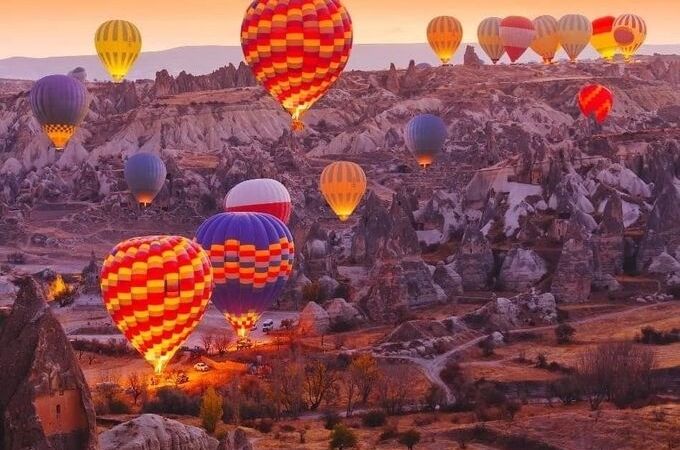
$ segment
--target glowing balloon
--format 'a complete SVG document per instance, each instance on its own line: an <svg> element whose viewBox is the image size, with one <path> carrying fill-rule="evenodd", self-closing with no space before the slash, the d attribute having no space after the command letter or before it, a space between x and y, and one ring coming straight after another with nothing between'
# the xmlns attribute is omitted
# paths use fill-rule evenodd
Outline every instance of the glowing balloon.
<svg viewBox="0 0 680 450"><path fill-rule="evenodd" d="M577 58L590 42L593 30L592 24L588 18L582 15L575 14L571 14L562 17L558 22L559 35L561 44L572 62L576 61Z"/></svg>
<svg viewBox="0 0 680 450"><path fill-rule="evenodd" d="M331 164L324 168L320 180L320 189L329 206L341 221L346 221L352 214L360 202L366 191L367 185L367 181L365 173L362 168L358 164L346 161L339 161Z"/></svg>
<svg viewBox="0 0 680 450"><path fill-rule="evenodd" d="M129 342L155 369L156 373L161 373L167 364L200 322L210 298L213 280L210 260L200 246L185 238L177 236L151 236L130 239L117 245L105 259L101 272L101 290L104 303L113 321Z"/></svg>
<svg viewBox="0 0 680 450"><path fill-rule="evenodd" d="M614 36L613 27L615 17L611 16L607 16L596 19L592 22L593 34L591 40L591 44L600 55L605 59L611 61L618 51L618 44Z"/></svg>
<svg viewBox="0 0 680 450"><path fill-rule="evenodd" d="M98 56L114 82L119 83L124 79L135 63L141 51L142 45L141 33L135 25L127 21L121 20L111 20L102 24L98 29L95 35L95 46Z"/></svg>
<svg viewBox="0 0 680 450"><path fill-rule="evenodd" d="M495 65L499 61L505 52L500 35L500 27L501 19L496 17L490 17L485 19L479 24L478 31L478 41L481 47Z"/></svg>
<svg viewBox="0 0 680 450"><path fill-rule="evenodd" d="M604 86L597 84L590 84L583 87L579 93L578 98L578 102L583 115L587 117L595 117L596 121L601 124L607 119L613 107L614 97L612 92Z"/></svg>
<svg viewBox="0 0 680 450"><path fill-rule="evenodd" d="M163 187L167 176L167 170L165 164L157 155L149 153L137 153L128 159L125 164L124 173L125 179L130 190L137 200L139 204L146 207L151 204Z"/></svg>
<svg viewBox="0 0 680 450"><path fill-rule="evenodd" d="M427 30L427 37L430 45L443 64L448 64L460 45L463 35L463 29L461 23L456 18L448 16L440 16L433 19L429 24Z"/></svg>
<svg viewBox="0 0 680 450"><path fill-rule="evenodd" d="M519 59L529 47L533 41L536 33L532 21L524 17L514 16L510 16L503 19L500 24L500 37L505 50L513 63Z"/></svg>
<svg viewBox="0 0 680 450"><path fill-rule="evenodd" d="M259 319L262 313L269 308L280 294L293 268L295 250L292 236L285 224L270 214L239 212L236 213L224 213L211 217L201 225L197 232L196 241L208 252L213 267L214 285L212 300L214 305L221 311L240 337L244 337Z"/></svg>
<svg viewBox="0 0 680 450"><path fill-rule="evenodd" d="M410 120L405 129L404 136L407 146L414 154L420 166L425 168L432 164L436 156L444 146L447 136L447 129L442 119L437 116L429 114L421 114Z"/></svg>
<svg viewBox="0 0 680 450"><path fill-rule="evenodd" d="M277 181L272 179L254 179L245 181L237 185L230 190L225 199L225 211L230 212L255 212L271 214L285 223L289 221L292 209L290 194L284 185Z"/></svg>
<svg viewBox="0 0 680 450"><path fill-rule="evenodd" d="M38 122L57 150L63 150L83 120L87 112L89 103L87 91L82 83L74 78L64 75L50 75L39 80L34 84L30 92L30 102L33 113Z"/></svg>
<svg viewBox="0 0 680 450"><path fill-rule="evenodd" d="M347 63L352 46L353 35L351 18L340 0L253 0L246 12L242 25L241 40L244 56L259 81L265 88L292 116L294 130L302 130L301 116L319 100L336 81Z"/></svg>
<svg viewBox="0 0 680 450"><path fill-rule="evenodd" d="M630 62L646 39L647 31L647 27L645 21L639 16L631 14L626 14L618 17L613 24L614 36L624 57L626 62Z"/></svg>
<svg viewBox="0 0 680 450"><path fill-rule="evenodd" d="M547 15L542 15L533 20L533 24L536 32L536 35L530 47L542 58L544 63L549 64L551 63L560 45L560 39L558 31L558 22L554 17Z"/></svg>

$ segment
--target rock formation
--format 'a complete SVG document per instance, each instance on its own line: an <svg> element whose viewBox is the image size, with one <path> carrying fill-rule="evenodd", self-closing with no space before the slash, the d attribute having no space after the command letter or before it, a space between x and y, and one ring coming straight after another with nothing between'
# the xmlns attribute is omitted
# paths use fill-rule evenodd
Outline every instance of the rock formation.
<svg viewBox="0 0 680 450"><path fill-rule="evenodd" d="M244 429L239 427L232 431L231 431L221 440L217 450L253 450L253 446L248 439L248 435Z"/></svg>
<svg viewBox="0 0 680 450"><path fill-rule="evenodd" d="M301 312L299 318L299 330L301 334L316 336L325 334L330 329L330 320L328 312L316 302L309 302Z"/></svg>
<svg viewBox="0 0 680 450"><path fill-rule="evenodd" d="M558 302L565 303L577 303L586 302L590 296L593 277L593 252L589 244L582 239L571 239L564 244L557 268L554 275L552 283L551 290Z"/></svg>
<svg viewBox="0 0 680 450"><path fill-rule="evenodd" d="M593 249L594 273L593 277L596 285L612 276L620 275L623 271L624 253L624 226L622 202L620 196L616 193L612 193L607 202L602 219L598 227L597 233L592 237Z"/></svg>
<svg viewBox="0 0 680 450"><path fill-rule="evenodd" d="M546 263L541 257L532 250L519 247L515 247L508 253L503 262L499 277L499 282L503 289L511 291L522 292L529 288L541 279L548 271Z"/></svg>
<svg viewBox="0 0 680 450"><path fill-rule="evenodd" d="M225 89L239 87L256 86L256 81L249 67L242 62L237 69L231 64L220 68L210 74L195 76L182 71L177 77L173 77L165 70L157 72L153 90L154 97L160 97L175 94L200 91Z"/></svg>
<svg viewBox="0 0 680 450"><path fill-rule="evenodd" d="M95 413L90 392L67 337L47 306L42 290L34 279L27 277L17 281L20 289L11 314L0 329L0 365L4 374L0 386L0 447L7 450L37 449L70 450L97 450Z"/></svg>
<svg viewBox="0 0 680 450"><path fill-rule="evenodd" d="M337 326L341 324L357 324L363 321L363 316L355 306L349 303L344 299L338 298L327 301L324 307L328 315L331 327Z"/></svg>
<svg viewBox="0 0 680 450"><path fill-rule="evenodd" d="M467 291L482 290L489 290L491 278L494 268L494 257L490 246L486 238L475 225L468 226L463 236L459 252L456 255L456 264L457 272L460 276L462 280L463 289Z"/></svg>
<svg viewBox="0 0 680 450"><path fill-rule="evenodd" d="M512 329L525 326L544 325L556 323L557 319L557 309L554 295L549 293L537 294L532 292L520 295L511 299L503 298L496 298L482 307L462 317L463 322L471 327L487 331Z"/></svg>
<svg viewBox="0 0 680 450"><path fill-rule="evenodd" d="M459 295L463 294L463 284L461 276L455 271L455 263L447 264L441 261L437 265L433 274L433 281L445 292L448 301L452 301Z"/></svg>
<svg viewBox="0 0 680 450"><path fill-rule="evenodd" d="M465 51L463 64L466 66L480 66L484 64L482 60L478 56L475 51L474 47L470 45L467 45Z"/></svg>

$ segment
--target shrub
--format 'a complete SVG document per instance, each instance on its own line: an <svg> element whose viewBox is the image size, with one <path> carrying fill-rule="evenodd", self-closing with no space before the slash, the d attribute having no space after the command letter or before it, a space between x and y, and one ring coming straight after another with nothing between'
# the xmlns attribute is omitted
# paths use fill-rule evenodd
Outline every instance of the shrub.
<svg viewBox="0 0 680 450"><path fill-rule="evenodd" d="M437 406L442 406L446 405L447 401L446 393L442 387L435 385L431 385L428 389L424 398L425 404L429 410L435 410Z"/></svg>
<svg viewBox="0 0 680 450"><path fill-rule="evenodd" d="M324 424L325 429L331 430L342 421L341 418L337 412L329 410L329 411L324 412L323 416Z"/></svg>
<svg viewBox="0 0 680 450"><path fill-rule="evenodd" d="M255 424L254 428L260 432L264 434L267 434L271 432L273 428L274 422L270 419L261 419Z"/></svg>
<svg viewBox="0 0 680 450"><path fill-rule="evenodd" d="M568 376L552 382L548 388L550 395L559 398L564 405L569 405L575 403L580 400L581 396L580 386L576 377L572 376Z"/></svg>
<svg viewBox="0 0 680 450"><path fill-rule="evenodd" d="M567 344L571 342L576 331L572 326L566 323L560 323L555 329L555 333L558 344L562 345Z"/></svg>
<svg viewBox="0 0 680 450"><path fill-rule="evenodd" d="M168 387L163 387L158 389L155 398L145 403L142 408L143 413L187 415L197 416L200 409L200 399L196 397L190 397L180 389Z"/></svg>
<svg viewBox="0 0 680 450"><path fill-rule="evenodd" d="M488 336L478 344L478 346L482 351L483 356L485 357L489 357L493 355L494 353L495 348L495 344L493 338L490 336Z"/></svg>
<svg viewBox="0 0 680 450"><path fill-rule="evenodd" d="M313 302L311 301L318 302L322 299L322 290L318 282L312 282L312 283L305 285L302 290L303 298L304 303Z"/></svg>
<svg viewBox="0 0 680 450"><path fill-rule="evenodd" d="M398 440L400 444L404 445L410 450L412 450L415 446L415 445L419 443L421 439L420 433L414 429L411 429L401 434Z"/></svg>
<svg viewBox="0 0 680 450"><path fill-rule="evenodd" d="M297 429L295 427L289 424L283 424L285 425L281 425L280 429L281 431L291 433L289 432L293 432Z"/></svg>
<svg viewBox="0 0 680 450"><path fill-rule="evenodd" d="M398 432L396 427L392 426L387 426L387 427L383 429L382 433L380 434L379 439L381 441L386 441L398 437Z"/></svg>
<svg viewBox="0 0 680 450"><path fill-rule="evenodd" d="M680 329L674 329L669 332L665 332L659 331L649 325L641 329L641 334L636 337L636 342L649 345L667 345L680 342Z"/></svg>
<svg viewBox="0 0 680 450"><path fill-rule="evenodd" d="M199 415L201 419L202 425L209 433L214 433L218 421L222 415L222 405L223 401L221 396L217 393L213 387L209 387L204 394L201 400L200 410Z"/></svg>
<svg viewBox="0 0 680 450"><path fill-rule="evenodd" d="M384 411L378 410L374 410L368 412L363 415L362 420L362 424L367 427L374 428L383 426L386 422L386 415Z"/></svg>
<svg viewBox="0 0 680 450"><path fill-rule="evenodd" d="M330 439L329 446L331 450L343 450L347 448L351 448L356 446L358 441L355 433L342 424L336 425L331 433Z"/></svg>
<svg viewBox="0 0 680 450"><path fill-rule="evenodd" d="M452 386L456 386L461 384L465 381L463 373L461 368L459 364L455 361L449 361L446 365L444 369L440 372L440 377L447 385Z"/></svg>
<svg viewBox="0 0 680 450"><path fill-rule="evenodd" d="M330 325L329 330L332 333L341 333L350 331L354 330L357 326L357 322L354 320L339 319L334 322Z"/></svg>

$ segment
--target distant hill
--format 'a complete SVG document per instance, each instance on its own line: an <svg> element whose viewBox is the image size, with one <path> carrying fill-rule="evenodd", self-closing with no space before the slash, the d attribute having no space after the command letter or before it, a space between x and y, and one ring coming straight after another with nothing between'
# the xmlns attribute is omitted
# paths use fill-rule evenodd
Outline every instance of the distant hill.
<svg viewBox="0 0 680 450"><path fill-rule="evenodd" d="M208 73L231 62L237 65L243 59L240 46L192 46L143 53L130 75L131 79L153 79L157 70L166 69L174 76L183 70L196 75ZM95 55L36 58L15 57L0 60L0 78L35 80L43 76L55 73L65 73L79 66L86 68L90 80L106 80L107 76ZM437 61L427 44L359 44L354 47L348 68L359 70L375 70L386 69L393 61L398 67L405 68L411 59L436 65ZM680 45L650 45L642 47L641 54L680 54ZM454 64L462 63L465 45L462 44L454 59ZM531 50L522 58L522 62L539 61L539 59ZM597 54L592 48L588 48L581 57L585 59L597 58ZM473 44L478 55L488 61L477 44ZM557 58L565 58L564 54L560 53Z"/></svg>

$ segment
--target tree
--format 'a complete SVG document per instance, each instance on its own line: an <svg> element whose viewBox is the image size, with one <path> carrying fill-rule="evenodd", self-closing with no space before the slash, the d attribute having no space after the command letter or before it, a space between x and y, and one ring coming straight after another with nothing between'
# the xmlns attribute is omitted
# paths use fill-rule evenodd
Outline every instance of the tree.
<svg viewBox="0 0 680 450"><path fill-rule="evenodd" d="M352 360L349 365L344 378L345 382L346 404L346 415L351 417L356 396L364 405L367 401L380 375L377 362L373 356L369 354L361 354Z"/></svg>
<svg viewBox="0 0 680 450"><path fill-rule="evenodd" d="M226 333L221 333L215 338L214 347L219 354L221 355L225 354L229 347L230 341L230 336Z"/></svg>
<svg viewBox="0 0 680 450"><path fill-rule="evenodd" d="M332 450L343 450L347 448L352 448L356 446L358 441L355 433L348 428L342 424L336 425L331 433L329 447Z"/></svg>
<svg viewBox="0 0 680 450"><path fill-rule="evenodd" d="M413 389L413 385L414 381L411 373L403 367L393 366L389 366L382 370L381 376L377 384L377 389L378 399L382 408L389 414L393 415L402 413L404 408L409 401L409 397Z"/></svg>
<svg viewBox="0 0 680 450"><path fill-rule="evenodd" d="M400 444L404 445L410 450L411 450L419 443L421 439L421 435L418 431L414 429L410 429L400 435L398 440Z"/></svg>
<svg viewBox="0 0 680 450"><path fill-rule="evenodd" d="M202 341L203 347L207 355L211 354L215 340L214 336L211 334L203 334L202 337Z"/></svg>
<svg viewBox="0 0 680 450"><path fill-rule="evenodd" d="M210 433L214 433L217 423L221 418L223 413L222 406L222 397L217 393L213 387L209 387L206 391L202 398L199 415L201 419L203 427Z"/></svg>
<svg viewBox="0 0 680 450"><path fill-rule="evenodd" d="M277 419L284 413L297 417L304 407L304 368L299 361L293 361L291 362L280 363L272 367L270 391L269 395L274 408L274 414Z"/></svg>
<svg viewBox="0 0 680 450"><path fill-rule="evenodd" d="M339 377L336 371L329 368L327 364L321 361L312 361L305 366L304 373L304 390L309 408L312 410L316 410L327 396L331 390L335 389Z"/></svg>
<svg viewBox="0 0 680 450"><path fill-rule="evenodd" d="M428 408L433 411L437 409L437 406L441 406L447 404L447 398L446 393L442 387L437 385L431 385L428 389L424 397L424 401Z"/></svg>
<svg viewBox="0 0 680 450"><path fill-rule="evenodd" d="M558 325L555 329L555 334L558 344L562 345L567 344L571 342L576 331L572 326L566 323L563 323Z"/></svg>
<svg viewBox="0 0 680 450"><path fill-rule="evenodd" d="M139 398L147 396L148 388L148 384L145 378L140 376L137 372L131 372L127 377L126 382L126 386L127 392L133 399L133 404L136 406Z"/></svg>
<svg viewBox="0 0 680 450"><path fill-rule="evenodd" d="M478 346L482 351L483 356L485 357L489 357L493 355L494 353L495 348L495 344L493 339L491 336L487 336L486 338L479 342Z"/></svg>

